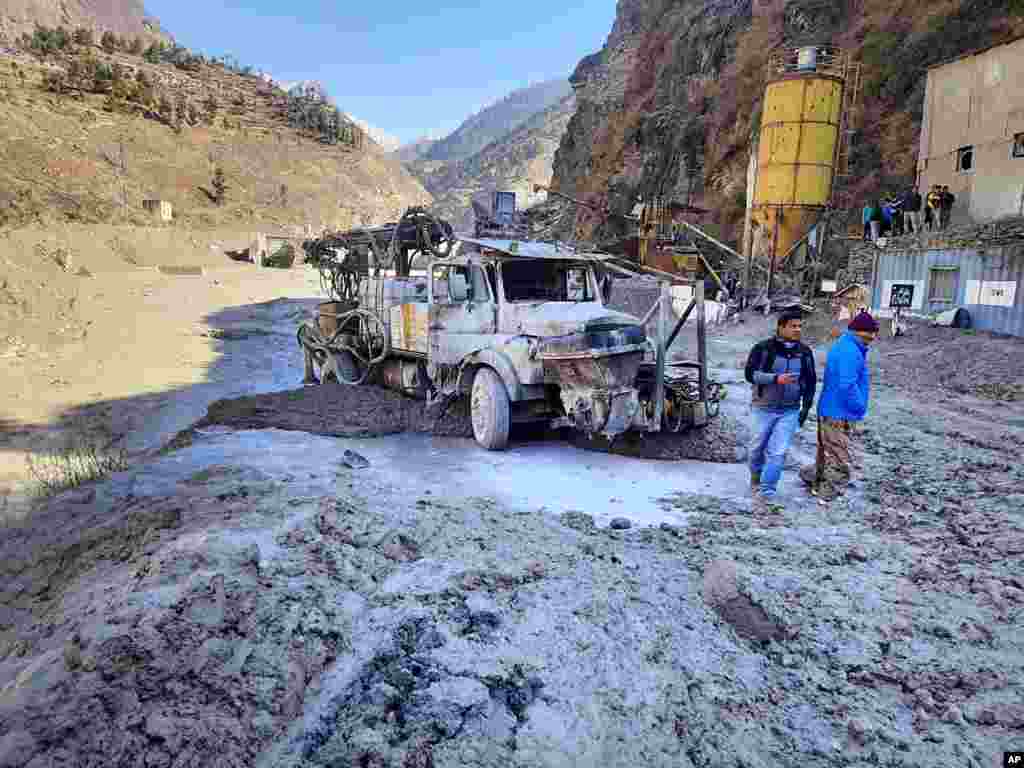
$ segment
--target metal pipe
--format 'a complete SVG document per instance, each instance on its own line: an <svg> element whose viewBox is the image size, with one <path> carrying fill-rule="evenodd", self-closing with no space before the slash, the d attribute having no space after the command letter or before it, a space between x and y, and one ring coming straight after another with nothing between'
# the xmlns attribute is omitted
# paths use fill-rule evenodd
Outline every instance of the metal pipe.
<svg viewBox="0 0 1024 768"><path fill-rule="evenodd" d="M780 270L784 267L789 257L804 243L808 240L811 232L824 223L830 214L826 211L820 215L816 221L800 239L796 241L793 245L779 261L778 266Z"/></svg>
<svg viewBox="0 0 1024 768"><path fill-rule="evenodd" d="M659 286L659 296L655 303L650 308L642 319L640 324L644 326L651 320L655 313L655 312L659 310L661 301L660 290Z"/></svg>
<svg viewBox="0 0 1024 768"><path fill-rule="evenodd" d="M661 431L662 419L664 411L665 384L664 380L667 349L665 342L667 327L667 303L669 299L669 283L660 283L658 306L659 310L658 317L658 334L655 383L654 396L655 400L654 431Z"/></svg>
<svg viewBox="0 0 1024 768"><path fill-rule="evenodd" d="M689 304L677 323L666 344L666 348L670 348L673 342L690 315L696 305L696 301L694 298Z"/></svg>
<svg viewBox="0 0 1024 768"><path fill-rule="evenodd" d="M706 348L706 319L704 299L704 290L703 281L698 281L695 287L695 296L694 300L697 306L697 339L699 371L699 399L702 404L706 402L707 365Z"/></svg>
<svg viewBox="0 0 1024 768"><path fill-rule="evenodd" d="M706 232L684 220L679 221L685 227L696 233L737 258L742 260L743 256L728 246L707 234Z"/></svg>

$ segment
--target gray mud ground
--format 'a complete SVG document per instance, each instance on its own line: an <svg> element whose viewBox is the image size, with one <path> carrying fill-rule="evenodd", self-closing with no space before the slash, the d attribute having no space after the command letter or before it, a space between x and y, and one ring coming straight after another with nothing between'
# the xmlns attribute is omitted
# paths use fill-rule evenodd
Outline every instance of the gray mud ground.
<svg viewBox="0 0 1024 768"><path fill-rule="evenodd" d="M559 515L496 500L486 484L444 475L413 492L387 467L347 468L344 452L373 442L271 430L196 429L190 444L96 486L61 495L0 540L0 767L143 766L378 767L534 766L920 766L986 768L1000 764L1003 750L1024 749L1024 466L1024 406L957 394L922 373L902 373L883 338L864 438L863 472L844 500L821 506L786 475L783 514L756 516L741 495L673 493L650 483L672 523L622 530L598 527L585 507ZM736 362L768 326L753 322L713 336L718 376L731 387L724 414L741 428L750 410ZM668 482L676 466L713 475L730 467L658 462ZM813 449L813 420L793 450L801 458ZM481 461L503 473L503 455L481 453ZM565 445L566 466L587 455ZM958 336L929 343L959 345Z"/></svg>

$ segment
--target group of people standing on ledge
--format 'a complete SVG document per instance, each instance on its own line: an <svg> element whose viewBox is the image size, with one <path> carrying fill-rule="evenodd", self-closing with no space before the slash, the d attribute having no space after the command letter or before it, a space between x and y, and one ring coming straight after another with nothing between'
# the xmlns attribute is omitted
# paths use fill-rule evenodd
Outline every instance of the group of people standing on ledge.
<svg viewBox="0 0 1024 768"><path fill-rule="evenodd" d="M925 230L932 231L947 229L950 221L952 209L956 199L947 186L935 184L924 198L916 187L887 201L879 200L864 206L862 213L863 239L874 241L885 235L899 236L905 234L919 234Z"/></svg>

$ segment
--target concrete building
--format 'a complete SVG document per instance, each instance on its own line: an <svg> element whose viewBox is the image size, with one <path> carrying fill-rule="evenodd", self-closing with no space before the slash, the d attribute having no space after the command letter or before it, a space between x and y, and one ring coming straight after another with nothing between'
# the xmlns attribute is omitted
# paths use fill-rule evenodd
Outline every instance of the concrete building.
<svg viewBox="0 0 1024 768"><path fill-rule="evenodd" d="M172 204L168 201L156 199L147 199L143 201L143 208L159 221L166 222L172 221L173 217L173 211Z"/></svg>
<svg viewBox="0 0 1024 768"><path fill-rule="evenodd" d="M917 170L922 195L934 184L947 185L956 197L951 223L985 223L1007 216L1024 214L1024 36L1015 40L964 55L951 61L931 67L928 71Z"/></svg>

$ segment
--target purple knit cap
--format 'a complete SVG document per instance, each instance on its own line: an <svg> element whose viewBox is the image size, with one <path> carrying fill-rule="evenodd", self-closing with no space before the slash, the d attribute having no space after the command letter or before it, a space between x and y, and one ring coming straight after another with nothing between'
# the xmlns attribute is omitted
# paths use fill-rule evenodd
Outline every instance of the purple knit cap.
<svg viewBox="0 0 1024 768"><path fill-rule="evenodd" d="M850 322L848 328L852 331L868 332L877 333L879 329L879 325L873 316L866 312L861 312Z"/></svg>

